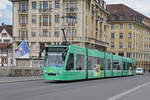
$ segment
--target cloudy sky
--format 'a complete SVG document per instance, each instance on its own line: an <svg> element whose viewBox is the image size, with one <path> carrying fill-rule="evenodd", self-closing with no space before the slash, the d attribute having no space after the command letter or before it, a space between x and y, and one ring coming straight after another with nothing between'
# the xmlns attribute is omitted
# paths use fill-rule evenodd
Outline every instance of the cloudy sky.
<svg viewBox="0 0 150 100"><path fill-rule="evenodd" d="M106 4L112 4L121 3L125 4L130 7L147 16L150 17L150 4L149 0L104 0L108 3ZM0 0L0 24L3 22L7 24L12 24L12 18L11 20L12 16L12 6L11 2L10 2L7 0Z"/></svg>

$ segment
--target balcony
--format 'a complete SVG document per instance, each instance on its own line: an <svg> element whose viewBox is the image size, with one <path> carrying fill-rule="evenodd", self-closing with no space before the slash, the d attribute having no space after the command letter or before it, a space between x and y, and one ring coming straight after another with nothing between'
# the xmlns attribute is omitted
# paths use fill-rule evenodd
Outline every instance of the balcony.
<svg viewBox="0 0 150 100"><path fill-rule="evenodd" d="M73 37L69 36L71 37L68 36L66 37L67 41L72 42L81 42L82 41L82 37ZM63 42L65 40L63 36L62 38Z"/></svg>
<svg viewBox="0 0 150 100"><path fill-rule="evenodd" d="M19 42L23 41L24 40L28 40L28 37L19 37L15 36L13 37L14 41Z"/></svg>
<svg viewBox="0 0 150 100"><path fill-rule="evenodd" d="M66 9L67 12L72 12L72 13L77 11L79 9L75 7L76 8L70 7L72 8L68 7Z"/></svg>
<svg viewBox="0 0 150 100"><path fill-rule="evenodd" d="M26 28L27 27L27 23L20 23L20 27L22 28Z"/></svg>
<svg viewBox="0 0 150 100"><path fill-rule="evenodd" d="M19 9L18 12L20 14L28 14L28 9Z"/></svg>
<svg viewBox="0 0 150 100"><path fill-rule="evenodd" d="M41 13L48 13L52 12L52 8L40 8L39 11Z"/></svg>

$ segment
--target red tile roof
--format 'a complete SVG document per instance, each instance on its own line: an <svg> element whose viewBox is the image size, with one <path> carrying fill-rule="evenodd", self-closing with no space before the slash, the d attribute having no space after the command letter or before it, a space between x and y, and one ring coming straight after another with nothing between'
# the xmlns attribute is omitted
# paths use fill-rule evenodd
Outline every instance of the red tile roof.
<svg viewBox="0 0 150 100"><path fill-rule="evenodd" d="M1 42L0 47L1 49L6 48L7 48L13 44L5 44L7 43L3 44L5 43L2 44Z"/></svg>
<svg viewBox="0 0 150 100"><path fill-rule="evenodd" d="M150 18L149 18L146 16L138 12L127 6L123 4L110 4L112 5L107 5L107 9L110 13L109 17L108 15L108 20L112 20L111 18L113 15L115 19L113 20L117 21L115 20L119 20L119 16L123 16L123 20L129 21L133 20L132 21L134 20L135 21L141 22L143 19L144 18L148 20L150 20Z"/></svg>

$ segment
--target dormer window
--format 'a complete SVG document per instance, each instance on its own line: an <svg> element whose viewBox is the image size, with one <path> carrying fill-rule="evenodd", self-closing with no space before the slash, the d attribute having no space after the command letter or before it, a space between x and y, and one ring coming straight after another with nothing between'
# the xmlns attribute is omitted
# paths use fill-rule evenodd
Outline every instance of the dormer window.
<svg viewBox="0 0 150 100"><path fill-rule="evenodd" d="M2 33L2 37L7 37L7 34L6 33Z"/></svg>
<svg viewBox="0 0 150 100"><path fill-rule="evenodd" d="M119 16L119 20L123 20L123 16Z"/></svg>
<svg viewBox="0 0 150 100"><path fill-rule="evenodd" d="M115 20L115 16L111 16L111 20Z"/></svg>

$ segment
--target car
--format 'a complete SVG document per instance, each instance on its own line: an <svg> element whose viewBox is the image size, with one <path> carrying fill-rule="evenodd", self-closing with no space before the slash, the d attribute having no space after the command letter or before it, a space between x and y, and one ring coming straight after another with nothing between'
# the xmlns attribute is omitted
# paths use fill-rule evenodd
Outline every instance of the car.
<svg viewBox="0 0 150 100"><path fill-rule="evenodd" d="M142 68L136 68L136 74L139 75L143 75L144 73L144 69Z"/></svg>

